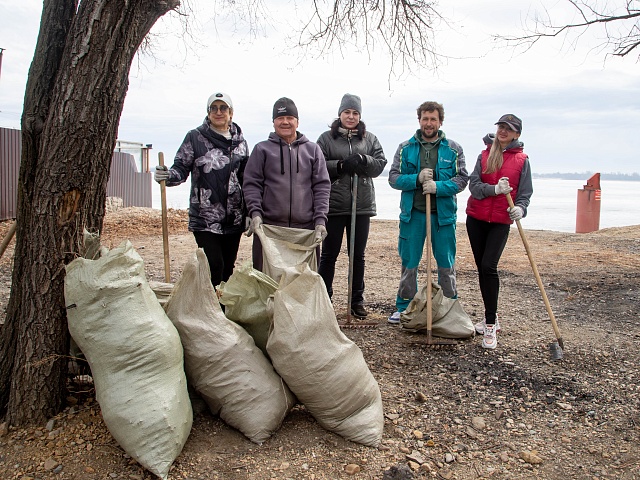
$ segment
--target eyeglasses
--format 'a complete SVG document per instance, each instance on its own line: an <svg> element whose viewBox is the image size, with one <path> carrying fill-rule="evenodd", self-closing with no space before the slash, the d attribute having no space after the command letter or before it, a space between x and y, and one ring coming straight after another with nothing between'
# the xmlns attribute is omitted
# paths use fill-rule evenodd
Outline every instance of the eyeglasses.
<svg viewBox="0 0 640 480"><path fill-rule="evenodd" d="M514 131L509 125L505 124L498 124L497 127L498 130L501 130Z"/></svg>
<svg viewBox="0 0 640 480"><path fill-rule="evenodd" d="M211 105L209 108L209 112L217 113L219 111L222 113L224 113L228 111L229 109L228 105Z"/></svg>

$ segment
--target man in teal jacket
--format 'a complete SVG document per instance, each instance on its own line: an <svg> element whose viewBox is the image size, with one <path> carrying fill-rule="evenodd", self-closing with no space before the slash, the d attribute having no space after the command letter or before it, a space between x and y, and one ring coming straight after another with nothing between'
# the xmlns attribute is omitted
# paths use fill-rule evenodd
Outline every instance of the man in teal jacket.
<svg viewBox="0 0 640 480"><path fill-rule="evenodd" d="M444 119L444 107L436 102L425 102L418 107L417 112L420 127L411 139L400 144L395 155L389 174L389 183L392 188L401 190L399 237L398 251L402 261L401 277L396 300L397 311L389 317L389 323L400 323L400 313L404 311L417 292L417 273L426 236L426 194L431 195L432 250L438 267L438 280L444 295L450 298L457 298L455 269L457 204L456 195L467 187L468 180L463 149L458 143L447 138L440 128Z"/></svg>

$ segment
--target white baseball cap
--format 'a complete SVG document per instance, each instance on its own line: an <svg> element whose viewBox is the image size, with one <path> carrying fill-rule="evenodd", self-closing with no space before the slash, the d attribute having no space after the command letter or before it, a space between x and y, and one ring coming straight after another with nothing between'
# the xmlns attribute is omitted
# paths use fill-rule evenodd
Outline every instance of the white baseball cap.
<svg viewBox="0 0 640 480"><path fill-rule="evenodd" d="M211 104L217 100L223 101L231 109L233 109L233 103L229 95L225 93L221 92L218 92L213 94L208 98L207 105L207 112L208 112L211 105Z"/></svg>

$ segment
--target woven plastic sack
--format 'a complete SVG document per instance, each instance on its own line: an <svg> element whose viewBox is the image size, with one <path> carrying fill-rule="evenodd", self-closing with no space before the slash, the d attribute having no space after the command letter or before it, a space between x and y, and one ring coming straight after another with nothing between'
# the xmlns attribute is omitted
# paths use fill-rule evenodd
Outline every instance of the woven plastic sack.
<svg viewBox="0 0 640 480"><path fill-rule="evenodd" d="M192 427L192 412L183 365L183 352L178 333L158 302L145 277L143 261L130 242L126 241L97 260L75 259L66 267L65 299L70 333L89 363L105 424L119 445L140 464L164 480L171 465L182 449Z"/></svg>
<svg viewBox="0 0 640 480"><path fill-rule="evenodd" d="M252 337L263 353L267 354L266 347L271 321L271 314L267 309L268 298L276 291L278 284L268 276L252 267L250 260L234 270L227 282L222 282L217 289L220 303L225 306L225 313L226 317L242 326Z"/></svg>
<svg viewBox="0 0 640 480"><path fill-rule="evenodd" d="M371 446L377 446L381 440L384 425L383 410L379 386L370 371L358 346L345 336L338 326L335 315L322 278L304 263L293 269L286 269L274 297L273 325L267 345L267 349L276 370L321 426L349 440Z"/></svg>
<svg viewBox="0 0 640 480"><path fill-rule="evenodd" d="M171 294L174 285L170 283L161 282L153 281L149 281L149 285L152 290L156 296L160 304L164 306L168 300Z"/></svg>
<svg viewBox="0 0 640 480"><path fill-rule="evenodd" d="M472 337L475 333L473 323L458 300L445 297L440 286L432 281L432 335L444 338L451 338L462 339ZM427 314L426 310L427 304L427 287L425 284L414 297L400 317L402 329L415 332L427 329Z"/></svg>
<svg viewBox="0 0 640 480"><path fill-rule="evenodd" d="M284 418L295 403L295 398L263 353L257 348L252 338L242 327L226 318L219 305L215 291L211 283L209 266L203 250L199 248L187 264L166 305L167 314L179 331L185 351L185 367L190 384L205 401L211 410L229 425L237 429L255 443L261 443L268 439L280 426Z"/></svg>
<svg viewBox="0 0 640 480"><path fill-rule="evenodd" d="M317 256L316 251L318 244L315 240L314 230L302 229L263 224L255 232L259 238L262 245L263 255L263 272L277 282L279 282L284 269L306 263L313 271L317 271Z"/></svg>

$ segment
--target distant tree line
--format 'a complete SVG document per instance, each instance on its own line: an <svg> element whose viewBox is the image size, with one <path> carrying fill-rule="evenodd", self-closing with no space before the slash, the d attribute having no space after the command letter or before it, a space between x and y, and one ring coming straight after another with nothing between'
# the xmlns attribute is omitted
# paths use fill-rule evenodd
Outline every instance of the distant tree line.
<svg viewBox="0 0 640 480"><path fill-rule="evenodd" d="M595 172L586 171L588 172L576 173L578 172L570 173L562 173L558 172L554 173L532 173L533 178L553 178L575 180L587 179L592 176ZM601 173L601 180L609 180L632 181L640 181L640 174L636 172L630 174L617 172L619 173Z"/></svg>

